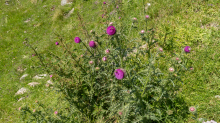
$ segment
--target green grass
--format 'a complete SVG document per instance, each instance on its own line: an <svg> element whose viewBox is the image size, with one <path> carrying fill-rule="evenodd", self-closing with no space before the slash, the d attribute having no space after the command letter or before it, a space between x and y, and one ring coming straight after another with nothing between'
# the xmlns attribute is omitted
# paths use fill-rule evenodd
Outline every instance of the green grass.
<svg viewBox="0 0 220 123"><path fill-rule="evenodd" d="M39 1L35 3L23 0L11 0L8 6L4 4L4 1L0 1L0 61L0 118L0 122L18 122L20 118L18 108L23 105L28 104L32 105L34 110L36 100L43 102L47 105L56 107L57 102L61 95L58 94L54 95L54 89L46 88L45 84L49 77L42 80L33 80L32 78L38 74L45 73L37 63L37 58L30 56L35 53L23 45L26 37L34 47L37 47L37 51L43 54L49 50L56 54L62 54L61 47L56 48L55 43L59 39L53 34L56 33L62 35L67 43L71 44L75 36L83 37L83 31L77 16L76 11L79 11L88 31L95 30L97 34L105 34L106 20L101 17L103 13L102 8L102 2L95 4L95 0L82 1L75 1L72 5L60 6L60 1L53 2L50 0ZM156 32L156 38L161 40L158 45L162 47L167 55L171 52L179 53L182 49L179 49L186 45L191 46L192 50L187 56L191 64L187 64L195 69L192 71L188 71L183 75L184 85L182 85L182 91L178 93L182 95L189 106L197 106L198 118L205 118L209 120L214 120L220 123L220 99L215 98L215 95L220 95L220 54L219 56L220 28L220 0L200 0L191 2L191 0L149 0L144 3L152 3L145 14L150 14L149 28L154 27ZM121 28L130 29L133 17L138 18L137 28L123 32L128 40L135 38L139 41L139 34L133 32L142 30L143 21L144 19L143 4L138 0L134 0L130 2L125 1L119 5L119 12L116 12L114 16L110 14L110 20L107 20L107 23L112 22ZM63 18L59 15L59 11L66 13L72 9L74 6L75 10L69 19ZM25 87L29 88L29 93L19 96L13 96L21 87ZM41 83L39 86L32 88L26 84L36 81ZM181 119L181 122L196 122L190 117L187 119ZM111 13L117 4L109 6L107 13ZM20 77L26 73L30 75L20 82ZM18 68L27 68L27 70L22 72L17 71ZM17 101L20 97L28 97L18 103ZM168 66L165 60L160 62L165 66ZM50 10L54 5L55 11ZM81 49L73 45L72 48ZM28 23L23 22L30 18ZM165 39L164 35L170 32ZM168 69L164 67L163 72ZM171 46L171 39L174 45ZM24 54L28 58L23 58ZM84 52L80 51L79 55ZM135 45L131 43L131 47Z"/></svg>

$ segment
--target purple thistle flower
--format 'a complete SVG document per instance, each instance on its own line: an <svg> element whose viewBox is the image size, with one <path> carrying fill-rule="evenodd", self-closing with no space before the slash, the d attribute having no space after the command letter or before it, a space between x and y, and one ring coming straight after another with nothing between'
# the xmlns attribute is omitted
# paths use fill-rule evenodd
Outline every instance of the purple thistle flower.
<svg viewBox="0 0 220 123"><path fill-rule="evenodd" d="M106 31L108 35L109 34L110 35L114 35L116 32L116 30L114 26L109 26Z"/></svg>
<svg viewBox="0 0 220 123"><path fill-rule="evenodd" d="M109 25L112 26L113 24L113 22L110 22Z"/></svg>
<svg viewBox="0 0 220 123"><path fill-rule="evenodd" d="M58 113L58 111L55 111L54 114L57 115Z"/></svg>
<svg viewBox="0 0 220 123"><path fill-rule="evenodd" d="M190 52L191 48L188 46L187 45L184 49L185 52L188 53Z"/></svg>
<svg viewBox="0 0 220 123"><path fill-rule="evenodd" d="M148 19L149 17L149 15L146 15L145 18Z"/></svg>
<svg viewBox="0 0 220 123"><path fill-rule="evenodd" d="M116 8L118 9L119 7L117 4Z"/></svg>
<svg viewBox="0 0 220 123"><path fill-rule="evenodd" d="M93 64L94 62L93 61L89 61L89 64Z"/></svg>
<svg viewBox="0 0 220 123"><path fill-rule="evenodd" d="M54 44L59 45L59 43L57 42Z"/></svg>
<svg viewBox="0 0 220 123"><path fill-rule="evenodd" d="M75 43L80 43L81 41L82 40L78 37L74 37L76 38L74 39Z"/></svg>
<svg viewBox="0 0 220 123"><path fill-rule="evenodd" d="M105 61L107 60L107 57L103 57L102 60Z"/></svg>
<svg viewBox="0 0 220 123"><path fill-rule="evenodd" d="M31 55L33 56L37 55L35 54Z"/></svg>
<svg viewBox="0 0 220 123"><path fill-rule="evenodd" d="M106 4L106 2L103 2L103 4Z"/></svg>
<svg viewBox="0 0 220 123"><path fill-rule="evenodd" d="M102 14L102 18L103 18L105 14Z"/></svg>
<svg viewBox="0 0 220 123"><path fill-rule="evenodd" d="M118 18L121 19L121 17Z"/></svg>
<svg viewBox="0 0 220 123"><path fill-rule="evenodd" d="M114 73L116 78L120 80L124 78L125 74L125 70L121 69L116 69Z"/></svg>
<svg viewBox="0 0 220 123"><path fill-rule="evenodd" d="M105 51L106 54L109 54L110 52L109 48L108 50L107 48Z"/></svg>
<svg viewBox="0 0 220 123"><path fill-rule="evenodd" d="M53 75L50 75L50 77L51 79Z"/></svg>
<svg viewBox="0 0 220 123"><path fill-rule="evenodd" d="M94 41L90 41L89 44L90 47L95 48L96 46L96 42Z"/></svg>

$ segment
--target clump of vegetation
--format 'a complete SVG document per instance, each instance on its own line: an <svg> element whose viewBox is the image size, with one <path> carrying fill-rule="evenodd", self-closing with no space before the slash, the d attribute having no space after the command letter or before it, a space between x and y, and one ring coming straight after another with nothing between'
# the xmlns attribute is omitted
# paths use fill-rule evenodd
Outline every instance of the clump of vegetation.
<svg viewBox="0 0 220 123"><path fill-rule="evenodd" d="M0 12L0 37L1 43L0 54L0 69L1 73L0 80L0 98L0 122L85 122L183 122L192 122L219 121L219 66L219 40L218 1L200 1L181 0L173 1L169 0L141 1L137 0L121 1L71 0L72 4L61 5L60 1L40 0L25 1L21 0L2 1Z"/></svg>
<svg viewBox="0 0 220 123"><path fill-rule="evenodd" d="M136 42L136 46L132 49L129 44L135 39L127 39L127 36L122 33L126 31L122 28L124 23L113 23L112 21L106 29L106 33L101 35L92 30L91 31L91 37L86 33L81 37L76 36L74 41L67 43L62 35L55 33L55 34L59 40L55 44L56 48L60 50L62 49L64 54L60 56L52 54L48 50L48 55L41 56L28 42L24 42L26 46L30 47L35 53L44 69L49 74L53 75L52 79L56 84L55 86L58 90L65 98L61 101L68 102L68 106L63 109L58 107L54 110L46 108L43 104L38 103L42 110L32 112L30 108L26 106L21 108L22 115L24 121L27 117L27 121L50 122L152 122L173 121L178 120L180 114L184 119L187 114L186 104L183 98L177 95L181 86L181 76L187 69L187 60L185 57L191 50L189 46L185 47L178 59L179 60L172 60L170 56L167 66L162 66L168 68L163 73L159 61L160 57L168 57L163 54L163 49L158 47L158 51L151 50L156 47L157 41L154 40L154 28L149 29L147 25L149 17L148 15L143 17L145 22L145 30L140 31L140 42ZM78 11L78 18L83 27L84 32L88 32L84 27L82 18ZM53 55L50 61L45 61L46 57L43 56ZM133 25L129 28L135 28L134 24L138 20L133 17ZM70 50L71 45L81 45L77 48ZM140 44L145 43L145 48ZM83 53L80 57L76 54Z"/></svg>

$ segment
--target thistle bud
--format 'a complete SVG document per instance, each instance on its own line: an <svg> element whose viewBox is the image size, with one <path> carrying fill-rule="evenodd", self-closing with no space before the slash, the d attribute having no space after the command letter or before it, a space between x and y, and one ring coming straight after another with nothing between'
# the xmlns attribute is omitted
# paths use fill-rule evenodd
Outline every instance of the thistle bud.
<svg viewBox="0 0 220 123"><path fill-rule="evenodd" d="M169 68L170 73L171 72L174 72L174 68L170 67L172 68Z"/></svg>

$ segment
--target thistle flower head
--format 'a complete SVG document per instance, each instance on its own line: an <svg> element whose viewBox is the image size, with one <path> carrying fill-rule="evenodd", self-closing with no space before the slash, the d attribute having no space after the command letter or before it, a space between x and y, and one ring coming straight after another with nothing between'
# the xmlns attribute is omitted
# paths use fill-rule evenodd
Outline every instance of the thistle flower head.
<svg viewBox="0 0 220 123"><path fill-rule="evenodd" d="M95 68L96 72L97 71L101 69L98 67Z"/></svg>
<svg viewBox="0 0 220 123"><path fill-rule="evenodd" d="M122 115L122 112L120 111L117 113L120 115Z"/></svg>
<svg viewBox="0 0 220 123"><path fill-rule="evenodd" d="M180 60L177 56L176 59L178 62Z"/></svg>
<svg viewBox="0 0 220 123"><path fill-rule="evenodd" d="M188 53L190 52L191 48L188 46L187 45L184 49L185 52Z"/></svg>
<svg viewBox="0 0 220 123"><path fill-rule="evenodd" d="M109 26L106 31L106 33L110 35L114 35L116 32L116 30L114 26Z"/></svg>
<svg viewBox="0 0 220 123"><path fill-rule="evenodd" d="M50 77L51 79L53 75L50 75Z"/></svg>
<svg viewBox="0 0 220 123"><path fill-rule="evenodd" d="M103 2L103 4L106 4L106 2Z"/></svg>
<svg viewBox="0 0 220 123"><path fill-rule="evenodd" d="M169 68L170 73L171 72L174 72L174 68L170 67L172 68Z"/></svg>
<svg viewBox="0 0 220 123"><path fill-rule="evenodd" d="M105 61L107 60L107 57L103 57L102 60Z"/></svg>
<svg viewBox="0 0 220 123"><path fill-rule="evenodd" d="M113 24L113 22L110 22L109 25L112 26Z"/></svg>
<svg viewBox="0 0 220 123"><path fill-rule="evenodd" d="M116 69L114 73L116 78L120 80L124 78L126 73L125 74L125 70L120 68L121 69Z"/></svg>
<svg viewBox="0 0 220 123"><path fill-rule="evenodd" d="M141 30L141 34L144 34L146 32L143 30Z"/></svg>
<svg viewBox="0 0 220 123"><path fill-rule="evenodd" d="M163 47L162 49L160 46L159 51L163 52Z"/></svg>
<svg viewBox="0 0 220 123"><path fill-rule="evenodd" d="M95 48L96 46L96 42L94 41L90 41L89 44L90 47Z"/></svg>
<svg viewBox="0 0 220 123"><path fill-rule="evenodd" d="M55 111L54 114L57 115L58 113L58 111Z"/></svg>
<svg viewBox="0 0 220 123"><path fill-rule="evenodd" d="M149 19L149 15L146 15L145 18L148 19Z"/></svg>
<svg viewBox="0 0 220 123"><path fill-rule="evenodd" d="M94 62L93 61L89 61L89 64L93 64Z"/></svg>
<svg viewBox="0 0 220 123"><path fill-rule="evenodd" d="M105 51L106 54L109 54L110 52L109 48L108 50L107 48Z"/></svg>
<svg viewBox="0 0 220 123"><path fill-rule="evenodd" d="M134 16L133 21L137 21L137 17L136 19Z"/></svg>
<svg viewBox="0 0 220 123"><path fill-rule="evenodd" d="M57 42L54 44L59 45L59 43Z"/></svg>
<svg viewBox="0 0 220 123"><path fill-rule="evenodd" d="M192 106L190 108L189 106L189 110L191 113L195 113L196 112L196 108Z"/></svg>
<svg viewBox="0 0 220 123"><path fill-rule="evenodd" d="M75 43L80 43L81 41L82 40L78 37L74 37L76 38L74 39Z"/></svg>

